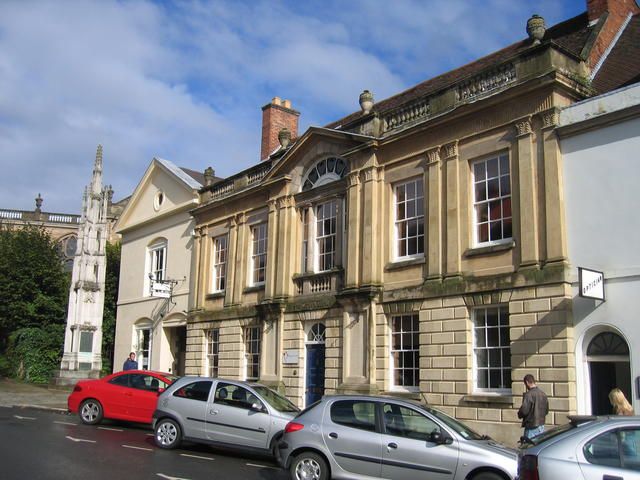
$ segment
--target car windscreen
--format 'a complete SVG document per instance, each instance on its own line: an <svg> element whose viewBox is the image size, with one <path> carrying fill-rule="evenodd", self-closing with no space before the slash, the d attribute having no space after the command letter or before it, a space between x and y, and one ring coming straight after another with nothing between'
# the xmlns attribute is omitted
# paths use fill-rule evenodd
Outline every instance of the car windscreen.
<svg viewBox="0 0 640 480"><path fill-rule="evenodd" d="M169 384L171 384L173 383L181 377L172 375L163 375L169 382Z"/></svg>
<svg viewBox="0 0 640 480"><path fill-rule="evenodd" d="M555 437L575 428L576 428L574 424L568 423L563 425L562 425L548 429L532 438L533 439L528 439L521 443L521 448L525 449L533 446L538 445Z"/></svg>
<svg viewBox="0 0 640 480"><path fill-rule="evenodd" d="M269 405L275 409L280 412L298 412L299 408L294 405L293 403L283 396L272 390L266 387L262 386L255 386L251 388L253 388Z"/></svg>
<svg viewBox="0 0 640 480"><path fill-rule="evenodd" d="M458 434L464 438L468 440L482 440L487 438L479 434L467 426L455 419L439 411L429 407L423 407L426 411L435 417L442 422L447 426L452 429Z"/></svg>

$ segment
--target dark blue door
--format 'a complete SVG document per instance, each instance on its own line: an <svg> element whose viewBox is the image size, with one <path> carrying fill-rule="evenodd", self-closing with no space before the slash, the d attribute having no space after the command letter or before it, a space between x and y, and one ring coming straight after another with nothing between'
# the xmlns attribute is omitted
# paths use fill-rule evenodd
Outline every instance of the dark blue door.
<svg viewBox="0 0 640 480"><path fill-rule="evenodd" d="M325 363L325 344L307 344L306 376L306 381L305 404L307 406L320 399L324 395Z"/></svg>

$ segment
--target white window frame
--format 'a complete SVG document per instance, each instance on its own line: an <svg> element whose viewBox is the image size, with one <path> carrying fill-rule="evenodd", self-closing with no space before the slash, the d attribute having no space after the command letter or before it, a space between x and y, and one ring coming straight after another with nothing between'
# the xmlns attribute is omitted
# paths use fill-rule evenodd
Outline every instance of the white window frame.
<svg viewBox="0 0 640 480"><path fill-rule="evenodd" d="M313 209L314 213L314 272L321 272L329 271L337 266L337 247L339 227L339 203L338 199L332 199L330 200L316 204ZM330 238L333 238L333 249L320 253L320 244ZM324 227L326 221L333 222L333 229L330 228L328 233L319 227ZM325 265L321 269L321 257L325 258L330 257L331 259L330 265ZM322 218L319 217L322 212ZM328 213L326 217L323 214Z"/></svg>
<svg viewBox="0 0 640 480"><path fill-rule="evenodd" d="M153 330L151 324L143 324L135 327L135 348L132 349L136 354L136 359L138 363L138 369L143 370L147 370L151 369L151 360L153 344ZM144 331L148 332L148 348L144 350Z"/></svg>
<svg viewBox="0 0 640 480"><path fill-rule="evenodd" d="M219 377L220 345L220 328L205 329L205 376L212 377Z"/></svg>
<svg viewBox="0 0 640 480"><path fill-rule="evenodd" d="M513 214L511 173L510 162L508 153L502 153L471 162L471 168L473 204L473 237L475 246L485 246L509 243L513 240ZM500 238L491 239L491 223L499 223L501 227L501 234ZM497 175L489 176L488 166L491 161L497 161L498 168ZM498 185L498 195L490 198L489 185L490 181ZM481 241L479 233L482 224L487 226L487 241ZM477 188L480 183L484 183L484 199L478 199L477 194ZM499 217L492 217L491 210L492 203L501 209ZM478 165L484 165L483 178L477 178L476 170ZM510 223L511 234L507 236L503 235L506 222ZM481 217L483 209L486 211L486 220ZM511 215L504 215L508 207ZM505 190L505 180L508 187L508 194ZM500 202L498 206L495 202Z"/></svg>
<svg viewBox="0 0 640 480"><path fill-rule="evenodd" d="M251 227L251 232L252 244L250 262L250 273L249 286L255 286L264 285L266 278L267 255L268 235L268 230L267 223L261 223ZM261 258L263 261L261 266L260 262ZM260 279L260 273L262 273L262 279Z"/></svg>
<svg viewBox="0 0 640 480"><path fill-rule="evenodd" d="M486 394L486 393L501 394L511 394L512 390L510 386L502 388L497 387L493 388L488 385L485 387L479 387L479 377L482 371L498 370L502 377L505 371L509 371L509 380L507 384L511 385L512 379L511 373L513 368L511 364L511 355L510 340L508 345L502 345L503 338L500 331L501 328L506 328L508 339L510 338L509 310L508 305L500 305L490 305L473 309L472 313L473 323L472 329L473 349L473 386L474 392ZM487 313L493 310L497 310L497 326L489 326L486 321ZM498 341L497 345L489 345L489 336L488 334L490 329L498 329L497 336ZM486 364L479 365L478 359L479 353L484 350L488 353ZM498 367L491 367L491 354L496 355L499 353L500 362ZM485 342L481 345L478 341L479 338ZM481 330L483 331L483 336L477 333ZM508 357L508 366L506 366L506 360ZM482 325L479 324L482 318Z"/></svg>
<svg viewBox="0 0 640 480"><path fill-rule="evenodd" d="M227 266L228 262L228 235L224 234L213 238L212 255L212 272L211 289L212 293L224 292L226 289L226 282L228 270ZM220 247L224 241L224 248Z"/></svg>
<svg viewBox="0 0 640 480"><path fill-rule="evenodd" d="M420 366L419 343L420 327L419 314L416 312L397 315L392 315L389 320L389 366L390 376L389 378L390 390L395 391L415 392L420 390ZM395 374L396 370L407 370L407 368L397 366L394 356L395 352L413 352L416 357L414 366L410 368L412 369L417 377L416 385L397 385L395 381ZM411 317L411 322L415 322L415 330L404 330L402 326L404 317ZM403 335L411 334L412 343L411 348L405 348ZM394 335L399 336L401 342L400 349L394 349ZM401 325L399 332L394 330L394 320L400 319ZM417 340L414 345L415 336L417 336Z"/></svg>
<svg viewBox="0 0 640 480"><path fill-rule="evenodd" d="M244 364L244 376L246 381L254 381L259 380L261 364L262 332L262 328L259 326L249 326L244 328L243 334L244 338L245 359ZM257 376L249 375L249 369L255 365L257 365Z"/></svg>
<svg viewBox="0 0 640 480"><path fill-rule="evenodd" d="M422 177L396 183L393 188L394 208L394 258L397 260L406 260L416 258L423 258L425 254L425 230L424 181ZM401 225L416 221L416 235L411 237L400 237ZM416 252L401 255L400 248L400 243L404 241L406 251L408 252L409 241L416 237ZM400 188L404 188L405 193L403 209L405 214L404 218L398 218L399 201L398 200L399 196L398 192ZM415 195L412 199L407 198L406 194L407 186L413 184ZM415 207L414 215L410 216L407 215L408 206L412 201ZM420 197L418 194L418 184L422 192ZM422 227L422 232L420 235L420 224ZM423 213L418 214L419 210Z"/></svg>
<svg viewBox="0 0 640 480"><path fill-rule="evenodd" d="M144 281L144 296L151 296L150 291L151 283L156 280L163 280L167 278L167 274L166 270L167 264L167 258L168 244L166 240L157 241L147 247L146 273ZM160 278L156 278L159 271L161 273Z"/></svg>

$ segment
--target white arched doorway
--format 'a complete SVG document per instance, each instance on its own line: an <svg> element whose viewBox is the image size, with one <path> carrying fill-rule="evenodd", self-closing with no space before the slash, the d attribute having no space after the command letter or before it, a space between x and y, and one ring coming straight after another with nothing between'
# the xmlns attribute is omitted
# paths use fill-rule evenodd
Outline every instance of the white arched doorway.
<svg viewBox="0 0 640 480"><path fill-rule="evenodd" d="M584 348L588 379L585 390L588 402L588 413L597 415L610 414L612 410L607 394L615 387L620 388L628 399L631 399L632 388L629 351L628 343L620 334L612 330L603 330L585 337Z"/></svg>

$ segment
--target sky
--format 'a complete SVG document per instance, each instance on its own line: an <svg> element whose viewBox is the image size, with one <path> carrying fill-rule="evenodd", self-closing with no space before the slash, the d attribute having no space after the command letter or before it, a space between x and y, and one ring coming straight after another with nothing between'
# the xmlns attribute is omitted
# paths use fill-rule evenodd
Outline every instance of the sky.
<svg viewBox="0 0 640 480"><path fill-rule="evenodd" d="M526 20L534 13L544 16L547 27L586 11L586 0L435 0L185 1L115 0L75 1L0 0L0 209L34 210L36 195L44 197L43 212L80 213L83 189L90 182L97 144L103 144L104 182L113 187L116 202L132 193L154 156L165 158L180 166L202 171L210 165L224 178L259 162L262 107L276 96L290 100L293 108L301 112L299 134L312 125L322 126L359 109L357 96L366 88L379 100L525 38Z"/></svg>

